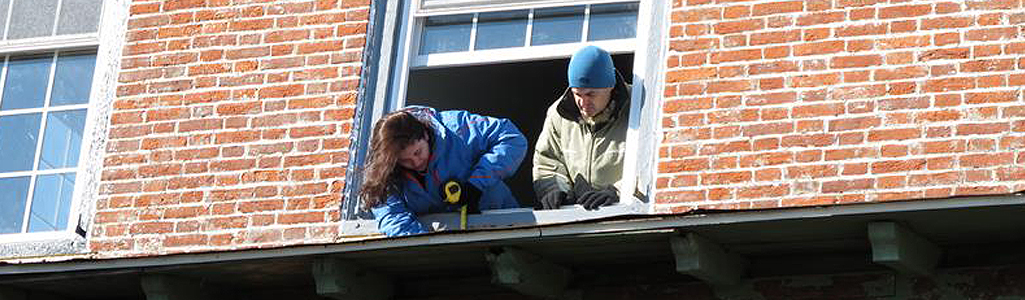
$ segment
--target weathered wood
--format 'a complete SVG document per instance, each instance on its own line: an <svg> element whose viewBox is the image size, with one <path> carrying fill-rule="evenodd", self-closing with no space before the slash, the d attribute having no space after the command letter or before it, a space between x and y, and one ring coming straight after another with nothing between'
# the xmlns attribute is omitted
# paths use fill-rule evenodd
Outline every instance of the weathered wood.
<svg viewBox="0 0 1025 300"><path fill-rule="evenodd" d="M669 238L675 258L677 271L683 274L690 275L715 286L728 286L738 284L745 272L746 261L738 255L727 253L719 244L693 233L687 233L686 236L677 236Z"/></svg>
<svg viewBox="0 0 1025 300"><path fill-rule="evenodd" d="M893 222L873 222L868 225L868 233L872 248L873 262L885 265L904 274L924 276L932 273L939 261L942 250L936 245L920 235L904 226Z"/></svg>
<svg viewBox="0 0 1025 300"><path fill-rule="evenodd" d="M319 295L333 299L346 300L352 299L379 300L390 299L394 294L394 285L388 277L380 273L376 273L357 264L335 258L320 258L313 262L313 275L316 282L316 290Z"/></svg>
<svg viewBox="0 0 1025 300"><path fill-rule="evenodd" d="M568 294L566 289L572 277L572 272L567 268L548 261L541 256L511 247L502 247L486 254L492 273L492 282L496 284L510 288L526 295L554 299L562 299L573 296Z"/></svg>

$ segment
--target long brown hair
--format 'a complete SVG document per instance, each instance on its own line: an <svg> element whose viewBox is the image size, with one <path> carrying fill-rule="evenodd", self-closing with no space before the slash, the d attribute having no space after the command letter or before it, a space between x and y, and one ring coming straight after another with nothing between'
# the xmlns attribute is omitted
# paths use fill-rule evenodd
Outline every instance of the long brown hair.
<svg viewBox="0 0 1025 300"><path fill-rule="evenodd" d="M367 166L364 173L363 183L360 192L365 208L369 209L382 203L387 195L389 186L393 186L397 184L400 173L396 171L399 167L397 164L399 153L404 149L420 139L428 138L429 124L420 120L411 114L404 111L397 111L382 116L374 125L370 143L370 149Z"/></svg>

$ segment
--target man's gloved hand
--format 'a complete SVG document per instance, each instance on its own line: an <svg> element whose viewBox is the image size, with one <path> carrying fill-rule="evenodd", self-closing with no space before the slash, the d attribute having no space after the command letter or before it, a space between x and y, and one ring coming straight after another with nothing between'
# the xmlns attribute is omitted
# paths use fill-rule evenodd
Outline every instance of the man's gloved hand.
<svg viewBox="0 0 1025 300"><path fill-rule="evenodd" d="M608 206L618 202L619 198L617 194L614 190L606 189L604 190L594 190L588 191L579 196L577 200L577 204L581 204L586 210L597 210L602 206Z"/></svg>
<svg viewBox="0 0 1025 300"><path fill-rule="evenodd" d="M451 179L442 183L442 184L439 188L440 198L447 203L453 204L457 206L467 205L468 212L473 213L479 213L480 209L479 206L482 193L476 186L468 182ZM459 197L453 202L449 202L448 198L449 192L454 193L454 191L446 191L446 189L452 187L451 183L457 184L459 188Z"/></svg>
<svg viewBox="0 0 1025 300"><path fill-rule="evenodd" d="M550 209L558 209L562 205L574 204L574 197L570 194L566 192L557 190L554 190L549 192L541 198L541 209L545 210Z"/></svg>

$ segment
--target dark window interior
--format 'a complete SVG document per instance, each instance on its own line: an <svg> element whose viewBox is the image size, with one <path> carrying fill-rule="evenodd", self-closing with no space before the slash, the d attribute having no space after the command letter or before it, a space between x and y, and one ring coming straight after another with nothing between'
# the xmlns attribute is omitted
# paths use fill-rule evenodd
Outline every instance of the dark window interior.
<svg viewBox="0 0 1025 300"><path fill-rule="evenodd" d="M507 118L511 119L529 140L530 147L524 160L517 173L506 181L513 193L524 207L533 207L535 196L532 188L531 170L534 145L542 128L547 108L567 88L566 75L567 59L560 59L473 66L411 70L407 95L407 104L431 106L439 110L466 110L479 114ZM628 82L632 80L633 54L613 55L614 63L619 71Z"/></svg>

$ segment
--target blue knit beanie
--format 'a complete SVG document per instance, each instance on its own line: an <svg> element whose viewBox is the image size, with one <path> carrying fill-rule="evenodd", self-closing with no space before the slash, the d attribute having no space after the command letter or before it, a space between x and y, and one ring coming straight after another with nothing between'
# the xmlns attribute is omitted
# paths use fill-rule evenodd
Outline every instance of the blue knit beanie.
<svg viewBox="0 0 1025 300"><path fill-rule="evenodd" d="M613 62L609 53L599 47L593 46L586 46L575 53L570 60L568 70L568 79L570 87L586 88L603 88L614 87L616 82Z"/></svg>

